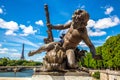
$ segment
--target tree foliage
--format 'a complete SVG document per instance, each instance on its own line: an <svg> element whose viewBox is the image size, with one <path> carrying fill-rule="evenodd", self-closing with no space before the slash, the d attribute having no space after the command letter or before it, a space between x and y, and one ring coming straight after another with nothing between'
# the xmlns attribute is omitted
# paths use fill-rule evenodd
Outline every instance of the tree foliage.
<svg viewBox="0 0 120 80"><path fill-rule="evenodd" d="M8 58L1 58L0 61L0 66L37 66L43 64L41 62L37 62L24 60L11 60Z"/></svg>
<svg viewBox="0 0 120 80"><path fill-rule="evenodd" d="M117 34L119 35L109 37L106 41L102 46L96 47L96 51L98 55L99 54L102 55L103 59L104 60L94 60L91 56L91 54L87 53L86 57L84 59L83 66L95 69L97 68L98 69L104 68L105 70L106 68L113 69L120 69L120 63L119 65L120 61L120 34Z"/></svg>

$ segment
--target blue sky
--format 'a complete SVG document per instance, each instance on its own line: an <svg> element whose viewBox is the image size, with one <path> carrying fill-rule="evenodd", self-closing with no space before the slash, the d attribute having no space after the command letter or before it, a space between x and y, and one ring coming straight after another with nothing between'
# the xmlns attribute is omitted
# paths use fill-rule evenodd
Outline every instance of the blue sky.
<svg viewBox="0 0 120 80"><path fill-rule="evenodd" d="M76 9L83 9L87 11L90 15L90 19L87 26L88 34L92 42L96 47L102 45L105 41L105 40L111 36L116 35L120 33L120 9L119 4L120 6L120 0L68 0L70 1L66 0L0 0L0 58L3 57L9 57L12 59L20 59L22 47L22 43L25 43L25 57L28 61L29 60L41 61L45 54L45 53L35 55L31 57L28 57L27 54L30 50L34 50L39 48L40 46L44 44L43 41L43 39L47 37L46 29L47 31L45 13L44 8L44 4L48 4L49 8L50 18L51 24L55 25L60 24L64 24L70 21L71 21L71 17L73 13ZM55 41L59 41L59 37L62 32L66 32L66 30L62 31L57 30L53 30L54 39ZM79 46L81 46L81 49L87 49L87 47L82 41Z"/></svg>

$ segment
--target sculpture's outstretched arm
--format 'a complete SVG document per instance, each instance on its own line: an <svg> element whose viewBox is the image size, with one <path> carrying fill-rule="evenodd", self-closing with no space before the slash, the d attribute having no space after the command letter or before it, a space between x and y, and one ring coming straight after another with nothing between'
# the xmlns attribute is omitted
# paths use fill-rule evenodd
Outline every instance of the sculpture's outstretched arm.
<svg viewBox="0 0 120 80"><path fill-rule="evenodd" d="M89 48L91 53L92 53L92 57L94 58L96 54L96 51L94 46L90 40L87 33L87 30L85 29L83 37L82 35L83 40Z"/></svg>
<svg viewBox="0 0 120 80"><path fill-rule="evenodd" d="M35 54L40 53L46 51L48 51L54 48L55 46L53 45L58 44L60 44L60 42L51 42L42 46L38 49L34 51L30 51L28 54L28 56L33 56Z"/></svg>
<svg viewBox="0 0 120 80"><path fill-rule="evenodd" d="M71 24L71 22L68 23L63 25L60 25L52 26L52 29L55 29L60 30L70 28Z"/></svg>
<svg viewBox="0 0 120 80"><path fill-rule="evenodd" d="M96 51L94 46L90 40L87 33L87 29L84 33L83 37L82 35L83 39L83 40L90 49L91 54L92 52L92 57L97 60L101 60L102 58L102 56L100 55L96 55Z"/></svg>
<svg viewBox="0 0 120 80"><path fill-rule="evenodd" d="M85 39L84 41L89 48L91 53L92 53L92 57L94 58L96 54L96 51L94 46L88 37L87 39L86 37L86 41Z"/></svg>

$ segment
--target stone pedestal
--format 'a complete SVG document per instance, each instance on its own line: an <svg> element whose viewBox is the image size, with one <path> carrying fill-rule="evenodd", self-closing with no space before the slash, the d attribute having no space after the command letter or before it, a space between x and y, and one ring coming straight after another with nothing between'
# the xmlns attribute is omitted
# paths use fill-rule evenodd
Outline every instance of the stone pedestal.
<svg viewBox="0 0 120 80"><path fill-rule="evenodd" d="M32 77L32 80L92 80L92 76L91 78L90 75L88 73L84 72L80 71L82 72L39 72L35 73Z"/></svg>

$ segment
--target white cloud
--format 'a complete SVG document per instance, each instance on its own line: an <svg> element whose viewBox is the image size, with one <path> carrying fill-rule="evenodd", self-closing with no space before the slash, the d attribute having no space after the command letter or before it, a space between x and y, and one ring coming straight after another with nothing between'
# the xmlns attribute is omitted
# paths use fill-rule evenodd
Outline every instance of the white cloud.
<svg viewBox="0 0 120 80"><path fill-rule="evenodd" d="M0 48L0 54L3 54L8 53L8 48Z"/></svg>
<svg viewBox="0 0 120 80"><path fill-rule="evenodd" d="M105 14L108 15L115 9L111 6L107 8L106 9Z"/></svg>
<svg viewBox="0 0 120 80"><path fill-rule="evenodd" d="M95 25L95 21L91 19L90 19L87 24L87 28L92 27Z"/></svg>
<svg viewBox="0 0 120 80"><path fill-rule="evenodd" d="M91 19L88 21L87 29L88 31L89 36L102 36L106 34L106 32L102 30L104 29L112 27L114 27L120 24L120 19L116 16L111 16L111 17L99 19L100 20L95 21ZM94 30L94 31L93 32L93 30Z"/></svg>
<svg viewBox="0 0 120 80"><path fill-rule="evenodd" d="M65 24L69 24L68 23L72 22L72 20L68 20Z"/></svg>
<svg viewBox="0 0 120 80"><path fill-rule="evenodd" d="M3 50L8 51L8 48L0 48L0 50Z"/></svg>
<svg viewBox="0 0 120 80"><path fill-rule="evenodd" d="M106 34L106 32L105 31L95 30L97 31L88 30L88 35L91 36L102 36Z"/></svg>
<svg viewBox="0 0 120 80"><path fill-rule="evenodd" d="M94 27L96 29L107 29L105 28L113 27L120 24L120 20L117 16L113 16L111 17L99 19L98 21L91 20L91 18L88 22L87 28L92 27Z"/></svg>
<svg viewBox="0 0 120 80"><path fill-rule="evenodd" d="M13 52L17 52L19 50L15 49L10 49L9 51Z"/></svg>
<svg viewBox="0 0 120 80"><path fill-rule="evenodd" d="M2 8L0 8L0 14L4 13L3 12Z"/></svg>
<svg viewBox="0 0 120 80"><path fill-rule="evenodd" d="M12 56L17 57L21 57L21 54L17 53L14 53L10 56L14 57Z"/></svg>
<svg viewBox="0 0 120 80"><path fill-rule="evenodd" d="M17 34L13 32L16 31L20 28L19 27L18 24L16 22L12 21L10 21L8 22L0 18L0 28L8 30L5 32L5 35L15 35Z"/></svg>
<svg viewBox="0 0 120 80"><path fill-rule="evenodd" d="M15 34L12 30L7 30L5 33L5 35L11 35L16 36L16 32Z"/></svg>
<svg viewBox="0 0 120 80"><path fill-rule="evenodd" d="M45 52L40 53L42 54L38 54L39 56L39 58L36 54L36 59L35 57L34 61L42 62L44 57L45 57Z"/></svg>
<svg viewBox="0 0 120 80"><path fill-rule="evenodd" d="M42 62L44 57L42 56L43 57L39 57L34 60L35 61Z"/></svg>
<svg viewBox="0 0 120 80"><path fill-rule="evenodd" d="M2 44L0 44L0 47L2 47Z"/></svg>
<svg viewBox="0 0 120 80"><path fill-rule="evenodd" d="M21 56L21 54L19 53L12 53L9 55L13 58L20 58Z"/></svg>
<svg viewBox="0 0 120 80"><path fill-rule="evenodd" d="M8 21L8 22L4 20L1 18L0 19L0 28L5 29L6 29L5 35L10 35L15 36L18 35L14 32L20 29L19 28L19 27L23 30L23 34L19 34L23 36L28 36L30 34L34 34L38 31L37 30L33 30L33 28L30 24L30 26L20 25L20 27L16 22L12 21Z"/></svg>
<svg viewBox="0 0 120 80"><path fill-rule="evenodd" d="M117 16L113 16L111 17L100 19L98 20L94 26L94 27L99 29L103 29L116 26L116 25L120 24L120 20Z"/></svg>
<svg viewBox="0 0 120 80"><path fill-rule="evenodd" d="M42 20L38 20L40 21L36 21L35 24L42 26L44 26L44 24Z"/></svg>
<svg viewBox="0 0 120 80"><path fill-rule="evenodd" d="M103 40L91 40L95 47L102 45L105 41ZM81 41L79 44L80 47L84 48L88 48L88 47L85 43L84 41Z"/></svg>
<svg viewBox="0 0 120 80"><path fill-rule="evenodd" d="M110 38L112 36L108 36L107 35L106 40Z"/></svg>
<svg viewBox="0 0 120 80"><path fill-rule="evenodd" d="M7 37L5 38L10 40L9 41L15 42L17 44L18 43L23 44L24 42L25 45L29 45L37 48L40 47L26 38L21 36L9 36L11 37Z"/></svg>
<svg viewBox="0 0 120 80"><path fill-rule="evenodd" d="M69 30L67 29L63 29L65 30L61 30L59 36L63 35L61 34L67 34L65 33Z"/></svg>
<svg viewBox="0 0 120 80"><path fill-rule="evenodd" d="M19 27L22 29L25 29L26 27L26 26L21 24Z"/></svg>
<svg viewBox="0 0 120 80"><path fill-rule="evenodd" d="M20 55L16 49L1 48L0 49L0 54L3 54L5 56L18 59L19 57L20 59L21 53Z"/></svg>
<svg viewBox="0 0 120 80"><path fill-rule="evenodd" d="M54 37L54 41L60 41L61 39L57 37Z"/></svg>
<svg viewBox="0 0 120 80"><path fill-rule="evenodd" d="M87 46L83 41L78 44L82 47L87 47Z"/></svg>
<svg viewBox="0 0 120 80"><path fill-rule="evenodd" d="M6 29L10 30L15 31L19 29L18 24L16 22L12 21L7 22L0 18L0 28Z"/></svg>
<svg viewBox="0 0 120 80"><path fill-rule="evenodd" d="M2 48L0 48L0 54L12 53L17 52L19 51L15 49Z"/></svg>
<svg viewBox="0 0 120 80"><path fill-rule="evenodd" d="M23 33L25 34L19 34L22 36L28 36L30 34L34 34L38 31L37 30L33 30L33 27L31 25L27 27L24 25L20 25L20 28L23 29Z"/></svg>

